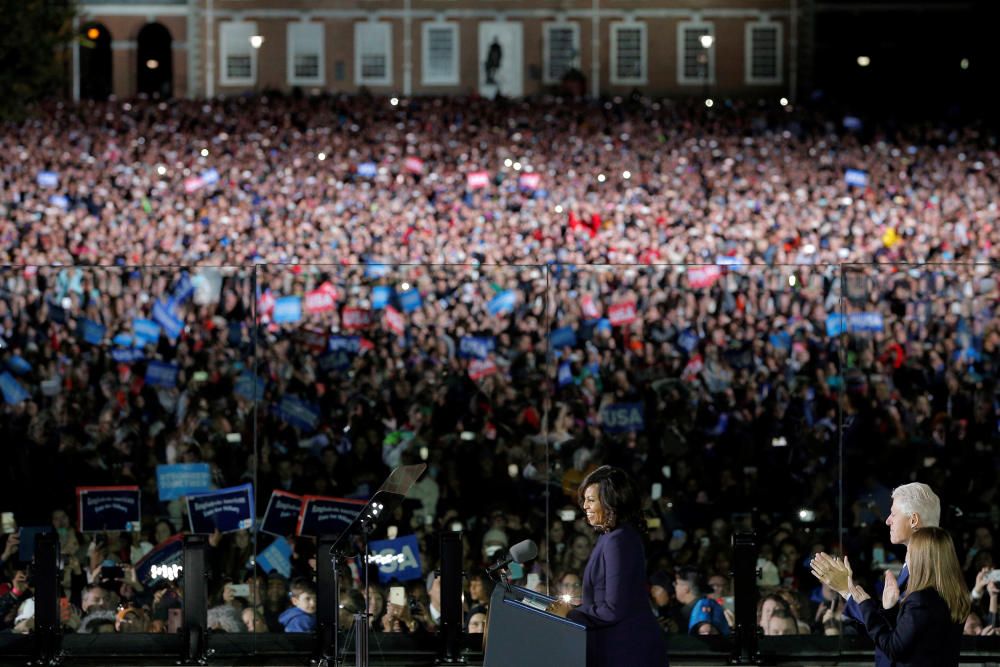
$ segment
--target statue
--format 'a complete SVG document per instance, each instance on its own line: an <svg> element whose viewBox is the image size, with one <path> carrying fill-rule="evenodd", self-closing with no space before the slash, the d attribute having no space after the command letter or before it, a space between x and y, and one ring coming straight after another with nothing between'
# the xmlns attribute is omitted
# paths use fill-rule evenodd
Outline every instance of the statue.
<svg viewBox="0 0 1000 667"><path fill-rule="evenodd" d="M502 56L502 48L498 41L498 38L495 36L492 43L489 47L487 57L485 63L486 83L490 85L498 85L495 79L495 75L501 64Z"/></svg>

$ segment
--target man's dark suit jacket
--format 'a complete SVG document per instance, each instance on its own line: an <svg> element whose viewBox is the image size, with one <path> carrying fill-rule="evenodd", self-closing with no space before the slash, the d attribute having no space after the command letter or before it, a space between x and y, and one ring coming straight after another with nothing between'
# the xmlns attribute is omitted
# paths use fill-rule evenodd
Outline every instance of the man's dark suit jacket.
<svg viewBox="0 0 1000 667"><path fill-rule="evenodd" d="M590 556L584 572L582 604L568 613L567 618L588 627L588 667L667 667L668 661L665 638L654 617L648 597L645 559L641 537L635 529L626 525L600 536Z"/></svg>
<svg viewBox="0 0 1000 667"><path fill-rule="evenodd" d="M852 598L848 597L843 614L864 625L864 618L858 604ZM893 662L876 644L875 657L875 667L893 667ZM909 574L908 570L908 566L904 565L898 577L898 583L901 597L905 594L906 586ZM890 623L895 623L895 616L899 608L899 603L891 609L882 612Z"/></svg>
<svg viewBox="0 0 1000 667"><path fill-rule="evenodd" d="M957 667L959 663L962 624L953 622L946 602L933 588L927 588L909 594L899 605L899 610L894 623L883 612L880 601L870 599L860 603L859 609L863 617L867 632L883 655L893 667Z"/></svg>

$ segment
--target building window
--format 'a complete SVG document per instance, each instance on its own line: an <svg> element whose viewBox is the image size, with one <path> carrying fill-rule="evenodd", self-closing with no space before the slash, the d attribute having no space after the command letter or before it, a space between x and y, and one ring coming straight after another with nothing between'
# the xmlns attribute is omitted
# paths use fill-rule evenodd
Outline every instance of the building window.
<svg viewBox="0 0 1000 667"><path fill-rule="evenodd" d="M392 29L391 24L384 22L360 22L355 24L355 81L357 85L374 85L387 86L392 85Z"/></svg>
<svg viewBox="0 0 1000 667"><path fill-rule="evenodd" d="M459 67L459 28L457 23L437 22L425 22L422 26L422 81L424 85L456 85L460 84Z"/></svg>
<svg viewBox="0 0 1000 667"><path fill-rule="evenodd" d="M678 26L677 40L678 56L678 83L682 85L709 85L715 83L715 52L718 46L714 43L714 26L708 23L681 22ZM704 36L710 36L713 41L712 45L707 48L701 43Z"/></svg>
<svg viewBox="0 0 1000 667"><path fill-rule="evenodd" d="M572 23L545 23L544 28L544 65L543 84L556 84L561 82L565 74L571 69L580 67L580 42L579 25Z"/></svg>
<svg viewBox="0 0 1000 667"><path fill-rule="evenodd" d="M752 85L774 85L781 84L783 80L783 41L782 24L773 22L752 22L745 25L745 83Z"/></svg>
<svg viewBox="0 0 1000 667"><path fill-rule="evenodd" d="M252 85L256 84L257 64L257 50L250 45L250 37L257 34L257 26L255 22L237 21L219 23L220 57L221 62L220 71L220 84L226 86L233 86Z"/></svg>
<svg viewBox="0 0 1000 667"><path fill-rule="evenodd" d="M287 73L289 85L323 85L325 81L324 60L324 27L322 23L310 22L294 22L287 24L287 41L288 47L287 63L288 69Z"/></svg>
<svg viewBox="0 0 1000 667"><path fill-rule="evenodd" d="M612 84L623 85L645 85L647 81L647 39L646 24L637 22L611 23L611 69L610 76Z"/></svg>

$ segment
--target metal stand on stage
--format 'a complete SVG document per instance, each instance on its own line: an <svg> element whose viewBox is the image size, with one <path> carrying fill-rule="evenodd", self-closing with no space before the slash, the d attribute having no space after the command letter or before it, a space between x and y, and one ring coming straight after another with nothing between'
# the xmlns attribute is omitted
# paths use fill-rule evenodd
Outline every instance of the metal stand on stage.
<svg viewBox="0 0 1000 667"><path fill-rule="evenodd" d="M355 519L329 547L330 568L327 572L332 590L333 609L317 607L320 643L314 662L321 667L335 667L343 662L338 640L339 610L339 567L350 557L361 555L361 571L365 588L365 608L354 617L356 667L368 667L369 662L368 639L369 625L367 581L369 537L402 502L412 486L426 469L426 464L397 467L363 508ZM325 577L321 575L318 583L322 584ZM328 605L331 596L326 595Z"/></svg>

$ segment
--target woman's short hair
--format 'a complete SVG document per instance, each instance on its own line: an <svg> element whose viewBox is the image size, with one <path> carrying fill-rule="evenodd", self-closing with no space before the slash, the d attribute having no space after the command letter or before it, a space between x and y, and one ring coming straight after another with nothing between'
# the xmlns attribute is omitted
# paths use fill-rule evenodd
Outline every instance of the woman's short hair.
<svg viewBox="0 0 1000 667"><path fill-rule="evenodd" d="M646 525L641 519L640 502L636 486L628 474L620 468L606 465L593 470L583 481L577 490L578 501L582 507L586 489L593 485L597 486L599 499L604 509L605 517L604 525L596 528L607 532L627 523L640 530Z"/></svg>
<svg viewBox="0 0 1000 667"><path fill-rule="evenodd" d="M927 484L914 482L897 487L892 493L892 498L897 501L902 512L907 515L918 514L920 518L921 527L935 527L939 525L941 510L939 498Z"/></svg>
<svg viewBox="0 0 1000 667"><path fill-rule="evenodd" d="M951 536L945 530L935 526L921 528L913 533L907 547L909 578L905 601L914 592L931 587L942 597L949 607L952 622L963 623L971 610L970 596Z"/></svg>

